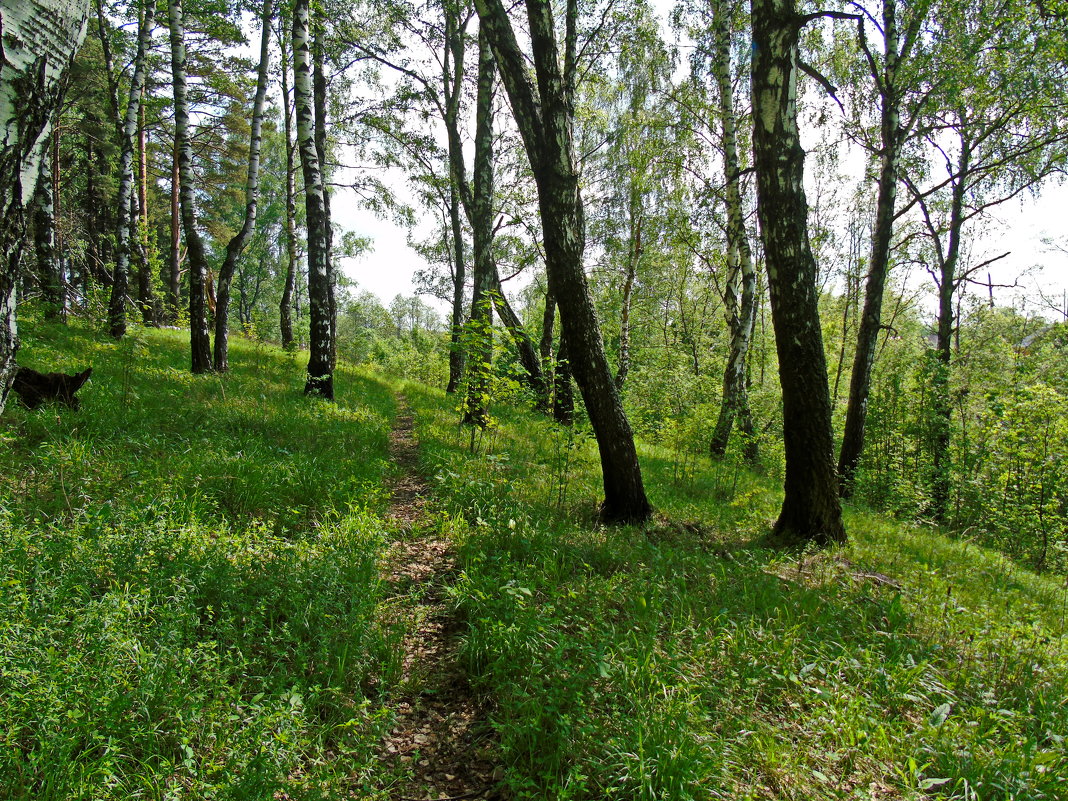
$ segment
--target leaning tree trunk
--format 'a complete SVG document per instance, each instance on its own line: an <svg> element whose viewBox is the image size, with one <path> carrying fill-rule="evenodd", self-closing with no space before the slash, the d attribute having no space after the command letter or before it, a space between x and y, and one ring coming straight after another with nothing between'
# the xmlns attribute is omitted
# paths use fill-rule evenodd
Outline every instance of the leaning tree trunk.
<svg viewBox="0 0 1068 801"><path fill-rule="evenodd" d="M16 313L18 280L25 235L25 212L32 202L38 179L40 160L48 141L52 119L61 102L65 73L84 36L87 8L84 0L0 0L0 172L0 412L4 408L17 366L15 360L19 344Z"/></svg>
<svg viewBox="0 0 1068 801"><path fill-rule="evenodd" d="M147 52L155 19L156 5L154 1L146 2L144 16L139 32L128 96L120 137L117 254L109 303L108 327L110 335L117 340L125 335L127 326L126 301L129 289L131 254L138 228L133 209L133 195L135 191L135 173L134 166L135 144L146 73Z"/></svg>
<svg viewBox="0 0 1068 801"><path fill-rule="evenodd" d="M474 279L470 323L470 351L468 363L468 394L464 417L464 423L485 427L489 418L488 409L493 351L492 316L495 269L492 250L493 236L493 95L494 67L493 57L484 33L480 31L476 108L476 123L471 216L474 258Z"/></svg>
<svg viewBox="0 0 1068 801"><path fill-rule="evenodd" d="M756 272L745 226L732 82L730 75L730 42L731 26L724 0L716 0L713 9L716 39L713 51L713 70L719 96L726 185L728 272L725 291L724 306L731 338L727 363L724 371L722 396L719 414L710 442L710 454L721 458L726 452L732 428L736 419L746 439L744 450L747 458L754 462L758 455L758 445L753 428L746 384L747 358L754 326L756 306Z"/></svg>
<svg viewBox="0 0 1068 801"><path fill-rule="evenodd" d="M260 157L262 138L262 126L268 80L269 54L269 45L273 12L273 0L264 0L261 15L261 40L260 59L257 75L257 87L252 111L245 196L246 200L245 216L240 229L228 242L223 263L220 268L216 288L214 362L216 372L228 372L228 316L231 294L231 284L237 263L255 229L258 205Z"/></svg>
<svg viewBox="0 0 1068 801"><path fill-rule="evenodd" d="M190 280L189 301L191 356L191 371L196 374L210 372L212 368L211 344L207 316L207 294L208 268L203 243L196 225L195 204L193 189L193 153L189 130L189 103L187 90L186 53L184 38L184 22L181 0L168 0L176 145L178 156L179 195L182 224L185 236Z"/></svg>
<svg viewBox="0 0 1068 801"><path fill-rule="evenodd" d="M561 68L551 4L546 0L526 0L537 89L532 79L501 0L475 0L482 27L491 44L535 178L538 194L550 288L560 307L562 325L572 369L581 390L599 448L605 494L600 513L606 522L635 523L647 520L653 512L645 492L631 428L625 414L604 349L599 325L584 270L585 223L573 142L574 89L577 30L577 0L568 0L565 24L565 60Z"/></svg>
<svg viewBox="0 0 1068 801"><path fill-rule="evenodd" d="M529 333L505 296L496 263L493 264L493 287L492 298L502 322L509 331L516 348L520 363L524 370L525 382L540 400L546 393L545 379L540 356Z"/></svg>
<svg viewBox="0 0 1068 801"><path fill-rule="evenodd" d="M802 22L791 0L752 0L753 50L752 73L755 166L757 174L758 212L763 235L782 392L786 472L784 502L773 533L783 541L814 541L820 544L845 541L833 454L831 411L826 364L819 318L816 268L807 233L807 203L803 186L804 152L800 145L796 114L798 39Z"/></svg>
<svg viewBox="0 0 1068 801"><path fill-rule="evenodd" d="M333 399L332 341L333 327L331 320L331 278L328 260L329 242L322 176L314 135L309 19L309 0L296 0L293 15L294 97L297 126L297 140L304 176L307 229L308 285L310 312L310 352L305 393Z"/></svg>
<svg viewBox="0 0 1068 801"><path fill-rule="evenodd" d="M896 13L896 0L884 0L884 67L881 83L881 151L878 195L864 303L859 325L842 441L839 453L838 468L841 496L852 496L856 471L862 455L872 372L881 324L881 313L885 284L888 273L900 166L902 139L900 131L900 98L897 82L899 40Z"/></svg>

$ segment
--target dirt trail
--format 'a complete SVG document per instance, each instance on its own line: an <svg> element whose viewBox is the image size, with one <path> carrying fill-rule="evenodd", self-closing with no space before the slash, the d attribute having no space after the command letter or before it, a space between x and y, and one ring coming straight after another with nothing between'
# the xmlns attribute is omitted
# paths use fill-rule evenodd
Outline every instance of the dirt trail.
<svg viewBox="0 0 1068 801"><path fill-rule="evenodd" d="M403 674L396 707L397 723L383 741L381 752L387 775L403 777L388 789L392 801L410 801L430 799L500 799L494 788L501 775L492 758L493 740L483 709L471 691L457 661L459 623L447 596L447 587L454 582L459 570L450 543L436 530L425 508L429 489L418 472L418 449L413 434L413 416L404 395L397 397L398 413L391 436L390 455L401 471L393 482L389 519L398 536L384 558L383 573L393 589L391 603L396 620L406 620L408 633L403 642Z"/></svg>

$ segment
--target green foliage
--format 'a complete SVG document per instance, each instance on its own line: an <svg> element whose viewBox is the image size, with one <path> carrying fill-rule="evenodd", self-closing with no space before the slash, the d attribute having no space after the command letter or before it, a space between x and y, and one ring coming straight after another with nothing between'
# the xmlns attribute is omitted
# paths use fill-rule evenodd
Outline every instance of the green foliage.
<svg viewBox="0 0 1068 801"><path fill-rule="evenodd" d="M338 371L340 405L303 398L293 358L240 339L232 342L232 374L194 377L185 372L185 337L181 332L141 331L117 344L77 328L43 325L31 320L23 326L23 363L45 369L95 368L78 412L51 406L30 412L10 403L0 426L0 662L0 785L11 799L202 798L335 798L355 787L374 797L368 781L387 714L382 703L399 670L395 646L401 632L382 622L377 562L384 542L382 483L392 398L379 382L347 368Z"/></svg>
<svg viewBox="0 0 1068 801"><path fill-rule="evenodd" d="M500 422L491 447L472 458L455 436L452 409L443 395L408 383L427 470L433 473L459 545L463 572L453 594L468 625L463 654L476 685L492 698L507 784L519 799L869 798L877 795L921 799L1009 798L1054 799L1065 796L1068 671L1066 590L980 548L854 513L848 521L852 544L838 553L779 553L759 546L778 507L778 489L739 466L698 459L691 480L676 485L671 447L643 446L641 453L646 481L666 519L646 529L604 529L589 516L598 492L596 452L584 442L572 446L568 502L559 505L555 487L559 448L550 423L502 408L492 410Z"/></svg>

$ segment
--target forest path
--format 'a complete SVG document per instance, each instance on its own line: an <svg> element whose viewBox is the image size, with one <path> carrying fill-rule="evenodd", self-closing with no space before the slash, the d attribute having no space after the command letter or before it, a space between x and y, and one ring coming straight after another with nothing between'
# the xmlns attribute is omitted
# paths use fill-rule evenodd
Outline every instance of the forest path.
<svg viewBox="0 0 1068 801"><path fill-rule="evenodd" d="M396 724L383 740L380 753L388 768L385 775L402 778L388 789L392 801L499 798L493 788L501 776L492 759L493 741L483 708L472 692L457 658L461 625L449 601L447 590L460 572L451 544L425 509L430 489L418 471L418 446L413 434L414 420L405 395L397 395L397 415L390 437L390 457L400 470L391 483L391 501L387 519L397 536L384 558L383 575L392 588L389 604L394 620L405 623L400 689L395 702Z"/></svg>

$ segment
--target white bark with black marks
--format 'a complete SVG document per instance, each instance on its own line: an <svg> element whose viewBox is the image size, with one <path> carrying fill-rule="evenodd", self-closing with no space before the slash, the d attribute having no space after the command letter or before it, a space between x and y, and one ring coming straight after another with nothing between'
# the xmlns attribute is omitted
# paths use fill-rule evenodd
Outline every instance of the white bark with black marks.
<svg viewBox="0 0 1068 801"><path fill-rule="evenodd" d="M64 75L84 37L88 9L85 0L0 0L0 412L4 408L17 366L15 360L19 344L17 327L16 294L25 236L25 216L36 189L43 150L47 145L53 119L62 99Z"/></svg>

